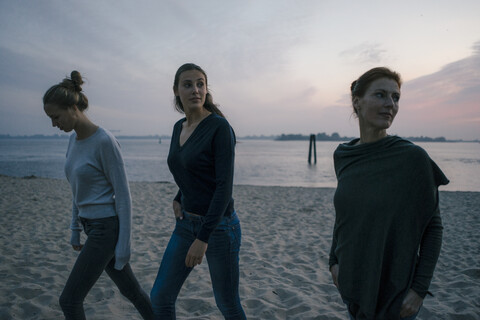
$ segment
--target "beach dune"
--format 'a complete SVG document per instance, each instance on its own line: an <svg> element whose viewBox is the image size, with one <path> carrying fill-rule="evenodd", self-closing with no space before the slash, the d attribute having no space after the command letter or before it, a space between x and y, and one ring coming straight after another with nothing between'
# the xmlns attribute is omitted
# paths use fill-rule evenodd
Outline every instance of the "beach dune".
<svg viewBox="0 0 480 320"><path fill-rule="evenodd" d="M328 272L328 256L334 219L333 199L334 189L325 188L234 186L235 206L241 220L243 233L240 257L240 294L248 319L346 319L346 311ZM0 176L0 319L63 319L58 299L78 253L69 246L70 230L71 191L67 181L32 177L20 178ZM478 234L480 227L480 192L442 192L440 204L444 226L444 238L441 254L430 289L434 296L426 298L418 319L480 319L480 238ZM161 259L174 225L171 203L178 188L172 183L132 182L131 187L133 206L133 232L131 265L142 287L149 293L156 276ZM214 302L206 260L192 272L183 287L177 302L177 319L223 319ZM132 306L104 273L84 301L87 319L141 319Z"/></svg>

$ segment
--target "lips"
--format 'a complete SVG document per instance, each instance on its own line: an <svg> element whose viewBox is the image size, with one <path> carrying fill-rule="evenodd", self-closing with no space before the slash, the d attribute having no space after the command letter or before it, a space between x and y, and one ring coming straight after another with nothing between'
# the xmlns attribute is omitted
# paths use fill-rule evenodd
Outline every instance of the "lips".
<svg viewBox="0 0 480 320"><path fill-rule="evenodd" d="M389 113L380 113L379 115L384 117L393 118L393 115Z"/></svg>

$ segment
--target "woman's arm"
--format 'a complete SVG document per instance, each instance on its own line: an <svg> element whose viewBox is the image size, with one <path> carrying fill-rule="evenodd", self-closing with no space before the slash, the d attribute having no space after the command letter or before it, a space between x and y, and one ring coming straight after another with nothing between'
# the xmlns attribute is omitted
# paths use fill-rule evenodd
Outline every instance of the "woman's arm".
<svg viewBox="0 0 480 320"><path fill-rule="evenodd" d="M402 303L400 314L400 317L408 317L413 315L418 312L428 291L428 290L439 255L442 243L443 227L438 206L423 235L419 251L419 257L413 280L412 285Z"/></svg>
<svg viewBox="0 0 480 320"><path fill-rule="evenodd" d="M201 263L208 246L208 242L210 235L220 222L232 198L234 167L235 140L233 131L228 123L224 123L219 128L215 134L213 140L213 147L215 171L215 190L204 222L198 234L196 239L191 246L187 254L185 261L187 267L192 267Z"/></svg>
<svg viewBox="0 0 480 320"><path fill-rule="evenodd" d="M330 250L329 261L329 269L331 273L332 279L336 287L338 288L338 271L339 267L338 264L338 260L335 254L336 244L337 246L337 240L335 236L335 231L334 234L332 238L332 245Z"/></svg>
<svg viewBox="0 0 480 320"><path fill-rule="evenodd" d="M101 148L101 157L105 175L108 180L111 184L113 188L115 197L115 207L119 222L119 230L118 239L115 250L115 269L120 270L129 262L130 257L131 235L131 198L128 181L122 156L120 152L120 147L117 141L113 138L103 141Z"/></svg>
<svg viewBox="0 0 480 320"><path fill-rule="evenodd" d="M70 226L71 231L72 231L71 235L71 239L70 242L75 251L80 251L83 246L80 242L80 236L82 229L78 216L79 212L78 208L75 204L75 200L73 197L72 202L72 218Z"/></svg>
<svg viewBox="0 0 480 320"><path fill-rule="evenodd" d="M427 293L433 274L440 252L442 241L443 231L443 227L438 206L423 235L419 251L419 257L414 276L411 288L421 297L424 298Z"/></svg>
<svg viewBox="0 0 480 320"><path fill-rule="evenodd" d="M233 131L228 123L223 123L218 129L215 134L212 142L213 146L215 171L215 190L206 215L205 220L198 234L197 239L207 243L210 235L220 222L232 198L234 170L235 142Z"/></svg>

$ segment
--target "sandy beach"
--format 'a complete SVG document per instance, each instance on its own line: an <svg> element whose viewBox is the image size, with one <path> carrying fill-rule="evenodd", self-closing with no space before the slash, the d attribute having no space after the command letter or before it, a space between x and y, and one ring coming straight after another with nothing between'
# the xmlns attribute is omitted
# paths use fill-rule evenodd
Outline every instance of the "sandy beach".
<svg viewBox="0 0 480 320"><path fill-rule="evenodd" d="M333 199L334 188L316 188L234 186L235 206L241 220L243 233L240 257L240 294L248 319L346 319L346 312L339 295L331 280L328 270L328 256L334 219ZM41 178L16 178L0 176L0 319L63 319L58 299L77 255L69 244L70 232L69 227L71 203L71 192L67 181ZM430 289L434 297L427 296L417 319L480 319L480 239L478 232L480 225L480 192L451 192L441 191L441 209L444 228L443 248ZM132 182L131 187L133 203L133 239L131 265L143 288L149 292L156 276L162 255L174 226L171 202L178 188L170 183ZM223 319L214 302L206 261L191 273L177 300L177 319ZM104 273L86 298L85 307L87 319L140 319L132 305L122 297L112 282Z"/></svg>

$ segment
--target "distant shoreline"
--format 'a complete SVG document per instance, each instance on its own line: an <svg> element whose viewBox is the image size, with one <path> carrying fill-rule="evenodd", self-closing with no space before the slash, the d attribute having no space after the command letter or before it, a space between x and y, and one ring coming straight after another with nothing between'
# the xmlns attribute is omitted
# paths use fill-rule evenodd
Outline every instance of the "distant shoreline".
<svg viewBox="0 0 480 320"><path fill-rule="evenodd" d="M310 135L295 134L282 134L278 135L272 135L268 136L262 135L259 136L255 135L251 136L237 137L237 139L246 140L263 140L286 141L307 141L310 139ZM31 135L18 135L0 134L0 139L68 139L70 135L64 134L45 135L41 134ZM421 136L419 137L403 137L406 139L413 142L455 142L480 143L480 140L476 139L472 140L454 139L448 139L444 137L437 137L433 138L431 137ZM357 137L352 137L340 136L337 132L330 135L323 133L319 133L315 135L316 141L349 141L354 139ZM116 139L131 139L148 140L171 139L171 136L163 135L143 135L139 136L127 135L116 135Z"/></svg>

